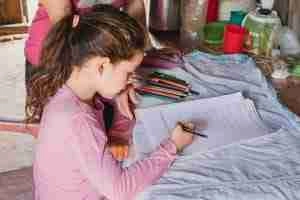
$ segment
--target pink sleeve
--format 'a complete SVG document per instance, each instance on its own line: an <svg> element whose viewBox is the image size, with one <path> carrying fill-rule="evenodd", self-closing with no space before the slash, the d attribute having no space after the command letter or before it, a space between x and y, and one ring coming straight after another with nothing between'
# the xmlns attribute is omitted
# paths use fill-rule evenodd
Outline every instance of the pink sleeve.
<svg viewBox="0 0 300 200"><path fill-rule="evenodd" d="M120 163L113 158L110 152L107 148L107 139L105 135L101 130L96 120L89 118L85 118L78 116L73 122L73 126L74 128L73 133L69 141L71 145L72 152L74 153L74 159L78 160L80 164L80 169L90 182L98 191L99 195L103 195L112 200L133 199L137 193L143 191L148 186L156 182L169 167L176 157L176 148L174 144L170 139L166 140L160 145L156 151L152 153L149 157L141 161L139 161L127 168L121 168Z"/></svg>
<svg viewBox="0 0 300 200"><path fill-rule="evenodd" d="M108 136L112 141L116 140L120 140L126 142L128 142L130 145L132 142L132 134L135 123L135 120L131 120L123 115L118 109L118 108L114 103L114 116L112 126L109 130Z"/></svg>
<svg viewBox="0 0 300 200"><path fill-rule="evenodd" d="M129 0L113 0L112 5L117 8L119 8L127 5L128 1Z"/></svg>
<svg viewBox="0 0 300 200"><path fill-rule="evenodd" d="M123 115L118 109L118 107L112 99L106 99L98 95L97 95L95 99L96 106L98 104L104 104L100 102L106 102L112 105L114 110L114 114L113 119L112 126L109 130L108 132L108 136L110 141L120 141L128 142L130 145L132 141L132 132L135 124L135 120L131 120Z"/></svg>
<svg viewBox="0 0 300 200"><path fill-rule="evenodd" d="M39 4L39 6L34 18L32 24L29 29L29 32L28 37L25 44L25 51L26 59L32 64L36 66L39 64L41 51L42 49L43 42L47 35L51 27L51 23L47 11L45 7Z"/></svg>

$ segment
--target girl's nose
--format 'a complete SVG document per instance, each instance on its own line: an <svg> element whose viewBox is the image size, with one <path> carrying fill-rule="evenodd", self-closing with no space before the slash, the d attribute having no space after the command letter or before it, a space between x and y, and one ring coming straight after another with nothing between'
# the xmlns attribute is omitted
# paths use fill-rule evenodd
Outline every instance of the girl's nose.
<svg viewBox="0 0 300 200"><path fill-rule="evenodd" d="M134 84L132 85L137 84L143 81L143 78L139 75L137 73L133 73L128 77L127 84Z"/></svg>

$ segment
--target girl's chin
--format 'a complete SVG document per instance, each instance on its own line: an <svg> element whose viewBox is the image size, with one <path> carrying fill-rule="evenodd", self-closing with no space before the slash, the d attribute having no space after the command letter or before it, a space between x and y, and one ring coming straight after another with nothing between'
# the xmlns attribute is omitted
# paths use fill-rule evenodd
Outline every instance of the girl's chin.
<svg viewBox="0 0 300 200"><path fill-rule="evenodd" d="M101 96L107 99L113 99L119 94L102 94Z"/></svg>
<svg viewBox="0 0 300 200"><path fill-rule="evenodd" d="M107 99L112 99L117 95L103 95L101 96Z"/></svg>
<svg viewBox="0 0 300 200"><path fill-rule="evenodd" d="M119 95L122 91L121 89L119 92L113 93L100 94L101 96L107 99L113 99Z"/></svg>

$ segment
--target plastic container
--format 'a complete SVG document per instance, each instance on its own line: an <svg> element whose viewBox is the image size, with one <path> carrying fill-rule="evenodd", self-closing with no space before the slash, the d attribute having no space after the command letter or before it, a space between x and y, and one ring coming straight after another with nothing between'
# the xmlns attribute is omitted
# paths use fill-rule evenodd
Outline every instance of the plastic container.
<svg viewBox="0 0 300 200"><path fill-rule="evenodd" d="M288 79L289 85L295 86L298 85L299 87L300 83L300 77L294 76L289 76Z"/></svg>
<svg viewBox="0 0 300 200"><path fill-rule="evenodd" d="M225 26L228 22L224 21L220 22L213 22L205 25L204 30L204 38L205 42L209 44L218 45L223 43L224 34Z"/></svg>
<svg viewBox="0 0 300 200"><path fill-rule="evenodd" d="M243 26L249 30L251 37L252 44L251 45L251 49L249 49L250 52L261 55L270 56L272 55L272 49L274 48L278 48L279 44L279 38L281 27L282 29L281 21L276 11L272 11L269 15L260 14L259 9L258 10L248 13L244 20L243 19L242 26Z"/></svg>
<svg viewBox="0 0 300 200"><path fill-rule="evenodd" d="M272 10L273 9L274 1L275 0L261 0L261 5L263 9L265 9Z"/></svg>
<svg viewBox="0 0 300 200"><path fill-rule="evenodd" d="M285 79L276 78L272 78L271 81L274 88L280 90L288 87L289 85L289 79L285 78Z"/></svg>
<svg viewBox="0 0 300 200"><path fill-rule="evenodd" d="M180 1L176 0L162 0L158 1L150 1L150 27L155 30L162 31L174 31L179 30L180 22Z"/></svg>
<svg viewBox="0 0 300 200"><path fill-rule="evenodd" d="M244 46L248 33L247 29L238 25L230 24L229 24L225 26L224 40L224 44L223 49L224 53L230 53L228 54L237 53L242 53L244 50Z"/></svg>
<svg viewBox="0 0 300 200"><path fill-rule="evenodd" d="M207 10L208 4L208 0L184 0L182 1L181 2L181 17L180 38L181 44L183 47L187 47L192 49L198 46L201 41L204 37L202 32L204 27L206 23Z"/></svg>
<svg viewBox="0 0 300 200"><path fill-rule="evenodd" d="M288 71L287 64L286 64L283 62L278 62L274 64L273 65L274 70L272 74L271 73L272 82L273 86L277 89L282 89L288 87L289 83L289 79L287 78L291 75L290 74Z"/></svg>
<svg viewBox="0 0 300 200"><path fill-rule="evenodd" d="M245 17L247 13L243 11L231 11L230 22L232 24L234 24L241 25L243 20Z"/></svg>
<svg viewBox="0 0 300 200"><path fill-rule="evenodd" d="M207 23L214 22L218 20L218 14L219 4L219 0L208 0L207 18Z"/></svg>

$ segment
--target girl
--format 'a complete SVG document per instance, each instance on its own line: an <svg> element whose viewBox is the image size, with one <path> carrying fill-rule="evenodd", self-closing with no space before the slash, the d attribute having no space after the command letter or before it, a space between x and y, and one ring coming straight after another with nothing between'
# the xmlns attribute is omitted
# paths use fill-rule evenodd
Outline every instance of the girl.
<svg viewBox="0 0 300 200"><path fill-rule="evenodd" d="M53 24L57 22L65 16L70 14L73 12L80 12L86 10L78 7L80 0L39 0L38 8L35 16L29 31L29 36L27 39L25 46L26 67L25 80L26 80L27 96L30 96L29 91L30 85L30 81L31 77L40 70L39 64L43 41L44 41L49 31ZM118 102L121 104L120 111L121 112L130 118L133 118L133 114L128 103L128 95L124 94L120 96L121 101ZM107 127L110 127L113 116L113 109L110 105L106 105L105 110L104 110L107 120L105 120ZM127 0L112 0L113 7L119 8L127 4ZM116 155L118 151L113 151ZM101 0L96 1L101 3Z"/></svg>
<svg viewBox="0 0 300 200"><path fill-rule="evenodd" d="M176 152L180 151L192 142L193 136L183 130L181 126L176 126L169 138L162 142L160 146L147 158L134 164L127 168L122 168L119 162L115 160L109 150L109 142L111 137L118 137L129 144L132 122L117 112L113 126L109 132L105 131L102 112L104 107L103 100L111 101L114 105L118 105L118 97L125 92L130 78L142 60L145 46L145 31L133 18L109 6L99 6L91 8L90 12L81 15L67 16L57 23L50 32L46 40L42 51L41 64L43 70L33 77L30 98L26 106L29 121L41 119L41 123L34 165L35 200L60 199L75 199L97 200L102 199L119 200L123 199L130 200L147 187L157 181L170 166L176 156ZM95 100L96 95L101 96Z"/></svg>

